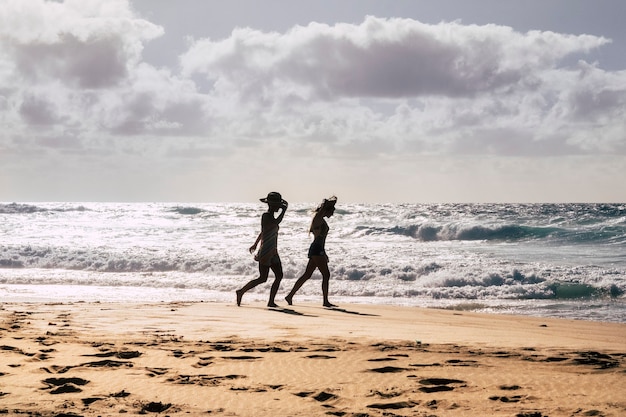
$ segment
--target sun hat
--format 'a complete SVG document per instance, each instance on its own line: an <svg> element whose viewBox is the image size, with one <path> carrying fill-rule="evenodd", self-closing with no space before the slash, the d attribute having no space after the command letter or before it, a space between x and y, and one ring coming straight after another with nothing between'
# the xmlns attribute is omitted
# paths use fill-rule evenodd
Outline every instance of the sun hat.
<svg viewBox="0 0 626 417"><path fill-rule="evenodd" d="M272 204L281 204L285 202L282 198L281 194L277 192L269 192L266 198L261 198L260 201L265 203Z"/></svg>

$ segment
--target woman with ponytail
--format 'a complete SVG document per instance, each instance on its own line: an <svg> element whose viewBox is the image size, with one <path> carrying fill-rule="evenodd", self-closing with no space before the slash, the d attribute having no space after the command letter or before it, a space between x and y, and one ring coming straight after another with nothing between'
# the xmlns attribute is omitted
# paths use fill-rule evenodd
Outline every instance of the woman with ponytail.
<svg viewBox="0 0 626 417"><path fill-rule="evenodd" d="M310 232L314 234L314 239L309 249L308 254L309 260L304 274L297 280L289 294L285 298L289 305L292 305L293 296L312 275L317 268L322 275L322 282L323 304L326 307L336 307L328 300L330 273L328 267L328 257L325 252L325 241L329 231L329 227L324 218L329 218L334 214L337 197L333 196L324 200L316 209L310 227Z"/></svg>

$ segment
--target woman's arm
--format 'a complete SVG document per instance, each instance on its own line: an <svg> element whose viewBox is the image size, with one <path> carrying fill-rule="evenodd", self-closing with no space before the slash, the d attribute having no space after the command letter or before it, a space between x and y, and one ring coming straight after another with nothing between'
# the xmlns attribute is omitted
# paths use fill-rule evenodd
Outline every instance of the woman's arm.
<svg viewBox="0 0 626 417"><path fill-rule="evenodd" d="M254 244L249 248L249 252L252 253L256 250L257 246L260 241L262 237L262 232L260 232Z"/></svg>
<svg viewBox="0 0 626 417"><path fill-rule="evenodd" d="M320 212L316 212L312 220L311 225L310 231L316 236L319 234L319 230L321 226L323 220L323 216L321 212L320 210Z"/></svg>
<svg viewBox="0 0 626 417"><path fill-rule="evenodd" d="M285 200L284 203L281 207L282 211L278 217L276 219L276 224L279 224L282 220L284 216L288 206L288 204Z"/></svg>
<svg viewBox="0 0 626 417"><path fill-rule="evenodd" d="M282 220L285 214L288 204L286 200L281 207L282 211L278 217L274 218L273 214L269 212L263 213L261 220L262 231L268 229L268 228L279 224Z"/></svg>

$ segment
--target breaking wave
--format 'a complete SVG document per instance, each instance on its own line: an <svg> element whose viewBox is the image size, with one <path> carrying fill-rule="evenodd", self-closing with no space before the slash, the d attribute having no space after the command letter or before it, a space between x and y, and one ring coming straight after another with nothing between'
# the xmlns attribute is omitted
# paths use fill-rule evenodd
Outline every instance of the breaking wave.
<svg viewBox="0 0 626 417"><path fill-rule="evenodd" d="M374 227L360 227L359 231L365 235L396 235L410 237L423 242L442 241L498 241L507 242L541 240L561 241L574 244L579 243L607 242L626 243L626 226L608 226L602 225L595 228L589 228L585 230L564 228L549 226L531 226L512 224L507 224L494 226L484 225L467 225L451 224L441 225L417 224L406 226L394 226L386 228Z"/></svg>
<svg viewBox="0 0 626 417"><path fill-rule="evenodd" d="M537 304L539 300L569 300L576 305L589 305L586 300L602 300L609 317L614 305L626 305L626 205L567 205L460 205L344 204L328 221L330 228L327 248L332 279L331 294L338 297L373 297L374 302L422 300L464 303L468 305L482 305L493 300L519 300L523 305ZM97 203L0 203L0 285L20 284L123 287L206 289L230 294L249 280L258 276L258 265L247 250L259 233L261 212L266 208L257 204ZM283 291L302 274L306 266L312 204L292 204L280 227L279 249L284 271ZM320 277L317 272L299 294L318 297L320 290ZM625 309L614 320L626 322ZM264 285L254 290L260 295L268 290Z"/></svg>
<svg viewBox="0 0 626 417"><path fill-rule="evenodd" d="M35 205L18 203L11 203L7 204L0 204L0 214L24 214L42 212L79 212L88 211L90 210L82 205L69 207L56 207L52 208L48 207L43 207Z"/></svg>

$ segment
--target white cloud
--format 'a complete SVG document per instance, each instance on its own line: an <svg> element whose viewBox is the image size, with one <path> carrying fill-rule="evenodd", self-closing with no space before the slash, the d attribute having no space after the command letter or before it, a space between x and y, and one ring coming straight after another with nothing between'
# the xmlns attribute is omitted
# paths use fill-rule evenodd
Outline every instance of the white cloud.
<svg viewBox="0 0 626 417"><path fill-rule="evenodd" d="M143 63L141 55L144 44L164 33L162 28L132 15L128 1L117 0L111 1L66 1L62 3L38 0L29 1L5 0L0 9L0 59L0 94L3 102L2 119L12 128L7 131L7 137L41 133L42 125L59 135L76 135L89 144L94 136L112 135L169 134L179 135L202 130L202 104L191 81L180 79L164 69L157 69Z"/></svg>
<svg viewBox="0 0 626 417"><path fill-rule="evenodd" d="M369 16L360 25L346 24L329 25L312 23L305 27L297 26L283 34L262 32L246 28L235 29L229 38L217 41L206 39L195 41L187 52L181 56L181 65L185 74L198 72L220 82L237 87L241 91L254 91L253 97L265 97L272 87L292 93L302 92L309 93L310 98L337 99L343 97L409 98L418 96L439 95L451 97L470 96L480 93L498 91L507 88L517 88L519 84L537 76L537 72L552 68L568 54L585 52L606 44L608 39L587 35L575 36L544 32L517 33L508 27L492 25L480 26L466 26L456 22L427 25L411 19L382 19Z"/></svg>
<svg viewBox="0 0 626 417"><path fill-rule="evenodd" d="M236 28L226 40L202 39L195 41L181 58L183 75L204 74L214 85L213 94L236 96L240 101L237 107L261 115L249 135L267 131L268 135L295 134L295 138L318 138L354 140L355 136L376 137L414 143L407 149L439 153L456 152L466 148L470 153L522 154L602 152L620 149L610 131L620 131L611 125L622 122L614 117L624 113L626 72L607 73L583 61L576 68L562 64L571 56L580 56L611 41L603 37L534 31L519 33L509 27L494 25L464 25L459 22L444 22L432 26L409 19L383 19L368 17L360 24L339 24L332 26L316 23L296 27L284 33L262 32L247 28ZM594 130L592 143L577 149L578 141L563 139L580 131ZM395 102L402 111L398 114L378 112L371 102ZM324 120L312 130L313 120ZM498 145L498 136L510 132ZM339 114L343 123L332 122ZM270 123L284 128L276 130ZM361 116L370 113L364 122ZM599 131L592 126L602 125Z"/></svg>
<svg viewBox="0 0 626 417"><path fill-rule="evenodd" d="M560 158L626 155L626 71L604 71L599 63L585 62L585 55L611 42L599 36L536 31L521 33L505 25L465 25L459 21L427 24L411 19L367 17L359 24L309 23L280 33L236 27L226 39L190 39L187 51L180 51L179 67L157 68L143 61L143 46L168 30L136 16L126 0L71 0L60 2L37 0L0 0L0 117L4 130L0 143L0 174L17 178L26 171L36 171L77 161L63 172L75 177L82 167L92 167L99 183L106 183L107 172L115 171L115 179L158 165L162 176L185 196L176 178L196 185L227 172L238 186L266 167L256 159L270 154L292 177L302 181L321 170L327 183L340 177L339 191L349 192L355 179L367 177L367 183L386 187L375 171L361 172L369 165L383 164L406 170L421 178L431 172L411 168L413 161L436 157L450 167L455 166L454 158ZM407 181L405 175L378 167L379 174ZM231 193L237 187L221 185L214 190ZM271 169L266 176L279 176L285 170ZM74 180L77 189L86 187L86 180ZM494 167L516 166L505 159ZM151 176L144 172L135 186ZM624 165L617 162L610 169L620 169ZM572 172L570 161L563 172Z"/></svg>
<svg viewBox="0 0 626 417"><path fill-rule="evenodd" d="M10 0L5 2L0 13L0 28L3 46L14 65L15 79L23 78L28 82L44 82L55 80L81 88L101 88L114 86L123 80L129 70L139 61L144 42L159 36L163 33L163 29L146 21L133 18L129 13L127 1L115 0L106 2L98 1L69 1L60 3L37 0L28 1Z"/></svg>

